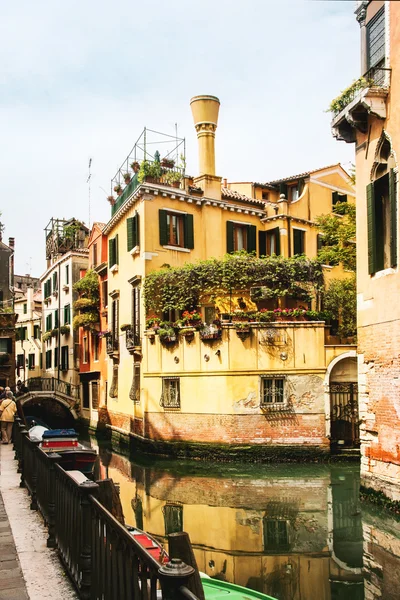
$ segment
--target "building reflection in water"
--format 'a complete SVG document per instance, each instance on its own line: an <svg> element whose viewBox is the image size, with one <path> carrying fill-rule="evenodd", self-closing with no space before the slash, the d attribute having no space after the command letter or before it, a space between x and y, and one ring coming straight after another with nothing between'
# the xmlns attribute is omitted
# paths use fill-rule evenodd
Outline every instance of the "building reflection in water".
<svg viewBox="0 0 400 600"><path fill-rule="evenodd" d="M368 514L362 523L359 496L359 475L357 466L299 465L225 465L204 463L154 462L144 465L131 462L128 458L102 449L100 453L99 478L111 477L120 487L120 494L126 522L149 532L165 543L168 533L184 530L190 535L199 569L209 575L269 594L281 600L367 600L399 598L400 580L400 529L391 524L391 531L384 534L383 523L377 521L378 517Z"/></svg>

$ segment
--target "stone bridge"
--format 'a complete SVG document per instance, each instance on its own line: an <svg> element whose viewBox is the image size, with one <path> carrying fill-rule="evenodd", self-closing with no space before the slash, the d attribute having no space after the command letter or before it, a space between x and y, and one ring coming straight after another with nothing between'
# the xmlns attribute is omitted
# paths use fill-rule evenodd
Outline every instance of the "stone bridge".
<svg viewBox="0 0 400 600"><path fill-rule="evenodd" d="M24 392L18 394L17 401L22 408L30 406L37 406L45 405L48 413L48 408L54 405L54 413L57 413L60 418L63 412L72 416L75 421L79 418L80 398L80 386L71 384L52 377L47 378L35 377L25 381L23 385ZM57 411L57 404L59 408Z"/></svg>

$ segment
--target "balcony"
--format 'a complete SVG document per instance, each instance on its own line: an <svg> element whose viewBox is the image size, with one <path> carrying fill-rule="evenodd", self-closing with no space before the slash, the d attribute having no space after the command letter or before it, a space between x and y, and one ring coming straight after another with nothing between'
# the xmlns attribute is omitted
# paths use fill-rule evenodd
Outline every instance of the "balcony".
<svg viewBox="0 0 400 600"><path fill-rule="evenodd" d="M132 354L132 353L136 353L137 350L140 349L141 343L140 335L131 327L130 328L125 330L126 342L126 347L128 351Z"/></svg>
<svg viewBox="0 0 400 600"><path fill-rule="evenodd" d="M118 353L119 351L119 344L118 339L115 338L111 335L110 335L106 337L106 351L108 355L112 355Z"/></svg>
<svg viewBox="0 0 400 600"><path fill-rule="evenodd" d="M342 94L332 102L330 107L333 117L331 123L332 132L334 137L348 143L352 143L356 141L356 132L367 133L368 123L368 116L373 115L380 119L386 119L386 99L389 93L390 83L391 69L380 67L374 67L363 76L342 92Z"/></svg>

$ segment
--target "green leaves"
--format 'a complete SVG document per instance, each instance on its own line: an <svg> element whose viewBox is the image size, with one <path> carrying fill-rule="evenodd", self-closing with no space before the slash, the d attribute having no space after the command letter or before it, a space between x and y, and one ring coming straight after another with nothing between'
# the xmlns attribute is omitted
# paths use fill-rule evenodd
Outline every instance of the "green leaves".
<svg viewBox="0 0 400 600"><path fill-rule="evenodd" d="M243 251L232 254L228 254L220 259L212 258L192 264L188 263L181 267L162 269L149 274L145 279L144 286L145 303L147 311L163 312L175 309L180 310L195 310L204 299L211 303L218 297L262 287L269 288L271 296L298 295L308 299L310 294L323 290L323 274L320 262L301 256L288 259L280 256L258 258Z"/></svg>
<svg viewBox="0 0 400 600"><path fill-rule="evenodd" d="M355 205L345 202L335 204L335 213L326 215L322 215L316 218L316 224L323 235L323 247L319 250L318 255L319 260L324 264L331 265L335 265L342 263L345 270L356 271L356 212Z"/></svg>
<svg viewBox="0 0 400 600"><path fill-rule="evenodd" d="M356 290L356 278L354 274L351 278L342 280L336 279L332 279L324 296L324 309L330 312L333 318L339 322L338 334L342 337L348 337L355 336L357 331L356 314L357 307Z"/></svg>

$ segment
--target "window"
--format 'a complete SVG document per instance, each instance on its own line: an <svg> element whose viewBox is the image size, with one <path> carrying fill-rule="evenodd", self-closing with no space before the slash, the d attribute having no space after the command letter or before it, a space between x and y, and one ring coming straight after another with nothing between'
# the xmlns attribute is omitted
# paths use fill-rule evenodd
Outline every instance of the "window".
<svg viewBox="0 0 400 600"><path fill-rule="evenodd" d="M99 404L99 386L97 381L93 381L91 384L91 388L92 394L91 393L92 409L94 410L98 410Z"/></svg>
<svg viewBox="0 0 400 600"><path fill-rule="evenodd" d="M366 27L367 39L367 68L368 70L374 67L385 67L385 16L384 7L382 7L372 19L368 23Z"/></svg>
<svg viewBox="0 0 400 600"><path fill-rule="evenodd" d="M69 265L66 265L65 268L65 284L68 285L69 285Z"/></svg>
<svg viewBox="0 0 400 600"><path fill-rule="evenodd" d="M58 328L59 326L59 313L58 309L55 309L54 314L54 328Z"/></svg>
<svg viewBox="0 0 400 600"><path fill-rule="evenodd" d="M69 349L68 345L66 345L61 347L61 370L64 371L68 371L69 367Z"/></svg>
<svg viewBox="0 0 400 600"><path fill-rule="evenodd" d="M17 357L17 368L23 368L24 366L24 354L18 354Z"/></svg>
<svg viewBox="0 0 400 600"><path fill-rule="evenodd" d="M94 361L98 361L99 359L99 354L100 340L99 336L97 332L94 332L92 335L92 345L93 349Z"/></svg>
<svg viewBox="0 0 400 600"><path fill-rule="evenodd" d="M45 363L46 365L46 369L50 369L51 368L51 364L52 352L51 350L47 350L46 353L46 358Z"/></svg>
<svg viewBox="0 0 400 600"><path fill-rule="evenodd" d="M82 384L82 404L83 408L88 409L90 408L89 397L89 382L87 381L83 381Z"/></svg>
<svg viewBox="0 0 400 600"><path fill-rule="evenodd" d="M107 307L108 303L108 283L106 279L105 281L103 281L101 285L102 289L102 304L103 308Z"/></svg>
<svg viewBox="0 0 400 600"><path fill-rule="evenodd" d="M163 378L162 383L162 388L161 405L165 408L180 408L180 382L179 378Z"/></svg>
<svg viewBox="0 0 400 600"><path fill-rule="evenodd" d="M252 252L256 251L256 242L257 228L252 225L241 224L230 221L227 221L227 252L229 253L240 250L245 250L248 252Z"/></svg>
<svg viewBox="0 0 400 600"><path fill-rule="evenodd" d="M59 366L59 348L56 346L54 349L54 367L56 370Z"/></svg>
<svg viewBox="0 0 400 600"><path fill-rule="evenodd" d="M133 217L127 219L127 250L130 251L134 248L140 245L139 242L139 216L136 211Z"/></svg>
<svg viewBox="0 0 400 600"><path fill-rule="evenodd" d="M132 289L132 326L134 338L134 345L139 346L141 341L140 338L140 290L139 286L134 286Z"/></svg>
<svg viewBox="0 0 400 600"><path fill-rule="evenodd" d="M34 336L33 334L34 339L39 339L40 337L40 326L38 325L34 325Z"/></svg>
<svg viewBox="0 0 400 600"><path fill-rule="evenodd" d="M18 337L19 341L23 341L27 340L27 327L20 327L18 333Z"/></svg>
<svg viewBox="0 0 400 600"><path fill-rule="evenodd" d="M113 299L112 302L111 323L112 339L114 346L115 348L118 342L118 331L119 303L118 299Z"/></svg>
<svg viewBox="0 0 400 600"><path fill-rule="evenodd" d="M347 203L347 196L346 194L342 194L336 191L332 193L332 208L333 212L336 212L341 213L341 204L343 203Z"/></svg>
<svg viewBox="0 0 400 600"><path fill-rule="evenodd" d="M95 243L94 245L93 243L92 256L92 263L93 267L96 267L98 263L97 262L97 243Z"/></svg>
<svg viewBox="0 0 400 600"><path fill-rule="evenodd" d="M28 355L28 359L29 369L31 370L35 369L35 354L30 354Z"/></svg>
<svg viewBox="0 0 400 600"><path fill-rule="evenodd" d="M49 278L44 284L44 297L46 298L50 297L52 292L51 285L51 279Z"/></svg>
<svg viewBox="0 0 400 600"><path fill-rule="evenodd" d="M51 331L52 329L52 314L50 314L46 316L46 332Z"/></svg>
<svg viewBox="0 0 400 600"><path fill-rule="evenodd" d="M296 184L295 186L291 186L289 189L290 193L290 200L291 202L295 202L297 201L299 197L299 192L298 187Z"/></svg>
<svg viewBox="0 0 400 600"><path fill-rule="evenodd" d="M0 353L11 353L12 351L12 342L11 338L0 338Z"/></svg>
<svg viewBox="0 0 400 600"><path fill-rule="evenodd" d="M181 532L183 531L183 505L167 504L163 506L163 510L165 531L165 535Z"/></svg>
<svg viewBox="0 0 400 600"><path fill-rule="evenodd" d="M213 322L216 318L216 310L215 306L211 305L213 306L205 306L204 309L204 319L206 324L212 324Z"/></svg>
<svg viewBox="0 0 400 600"><path fill-rule="evenodd" d="M88 338L86 335L83 339L83 362L86 363L88 362Z"/></svg>
<svg viewBox="0 0 400 600"><path fill-rule="evenodd" d="M58 276L57 272L54 272L53 275L53 293L57 292L58 290Z"/></svg>
<svg viewBox="0 0 400 600"><path fill-rule="evenodd" d="M118 235L117 235L113 238L109 239L109 267L111 268L116 265L118 265Z"/></svg>
<svg viewBox="0 0 400 600"><path fill-rule="evenodd" d="M289 550L290 544L290 521L283 519L277 519L264 517L263 522L264 548L264 552L273 551L281 552L285 550Z"/></svg>
<svg viewBox="0 0 400 600"><path fill-rule="evenodd" d="M71 320L71 316L70 305L68 304L64 306L64 324L70 324Z"/></svg>
<svg viewBox="0 0 400 600"><path fill-rule="evenodd" d="M298 229L293 228L293 240L294 250L293 254L296 255L304 254L305 252L305 231Z"/></svg>
<svg viewBox="0 0 400 600"><path fill-rule="evenodd" d="M26 314L27 314L27 303L24 303L23 306L23 313Z"/></svg>
<svg viewBox="0 0 400 600"><path fill-rule="evenodd" d="M159 229L160 245L164 246L168 245L192 249L194 248L194 240L193 215L173 212L160 209L159 212Z"/></svg>
<svg viewBox="0 0 400 600"><path fill-rule="evenodd" d="M263 256L280 255L280 229L281 228L277 227L267 231L259 231L259 256Z"/></svg>
<svg viewBox="0 0 400 600"><path fill-rule="evenodd" d="M368 262L369 274L373 274L381 270L397 266L397 181L392 168L390 171L367 186L367 210L368 232Z"/></svg>
<svg viewBox="0 0 400 600"><path fill-rule="evenodd" d="M284 387L285 379L280 377L266 376L261 377L261 405L281 404L285 402L284 393Z"/></svg>
<svg viewBox="0 0 400 600"><path fill-rule="evenodd" d="M267 191L262 191L262 200L268 201L269 199L269 192Z"/></svg>
<svg viewBox="0 0 400 600"><path fill-rule="evenodd" d="M130 399L134 401L136 403L140 403L140 362L135 362L133 366L133 379L131 389L129 395Z"/></svg>

